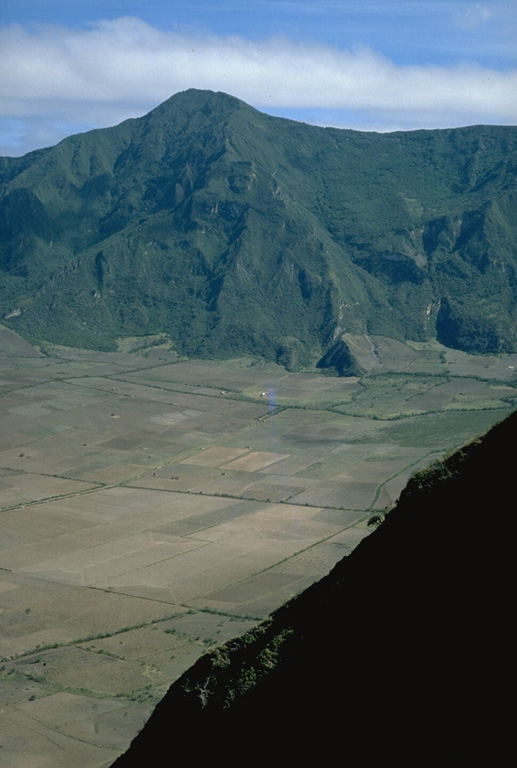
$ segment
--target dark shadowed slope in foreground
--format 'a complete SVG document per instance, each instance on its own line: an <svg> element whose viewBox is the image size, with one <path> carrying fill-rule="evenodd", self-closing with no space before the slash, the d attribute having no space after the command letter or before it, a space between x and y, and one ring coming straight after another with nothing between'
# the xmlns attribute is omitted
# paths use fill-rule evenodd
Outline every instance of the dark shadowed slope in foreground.
<svg viewBox="0 0 517 768"><path fill-rule="evenodd" d="M498 755L508 737L508 699L513 651L509 633L514 602L509 578L510 520L515 513L513 446L517 435L516 413L483 437L413 477L387 520L324 579L274 614L270 621L202 659L171 688L127 753L115 763L116 768L172 765L185 750L197 765L201 759L220 758L234 764L254 756L262 763L315 759L322 766L352 759L352 766L391 759L406 764L467 764L474 755L484 764L498 764ZM494 527L494 517L500 521L500 537L486 536Z"/></svg>

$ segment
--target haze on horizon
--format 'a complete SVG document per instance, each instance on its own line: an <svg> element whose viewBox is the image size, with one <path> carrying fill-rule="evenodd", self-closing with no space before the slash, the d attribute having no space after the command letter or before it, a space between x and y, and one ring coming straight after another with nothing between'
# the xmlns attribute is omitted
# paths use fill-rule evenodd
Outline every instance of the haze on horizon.
<svg viewBox="0 0 517 768"><path fill-rule="evenodd" d="M381 0L259 0L195 0L163 4L158 0L77 0L4 0L0 12L0 155L18 156L40 147L52 145L71 134L114 124L146 113L175 93L193 87L227 92L268 113L320 125L379 131L441 128L480 123L513 125L517 123L517 4L508 0L398 0L389 4Z"/></svg>

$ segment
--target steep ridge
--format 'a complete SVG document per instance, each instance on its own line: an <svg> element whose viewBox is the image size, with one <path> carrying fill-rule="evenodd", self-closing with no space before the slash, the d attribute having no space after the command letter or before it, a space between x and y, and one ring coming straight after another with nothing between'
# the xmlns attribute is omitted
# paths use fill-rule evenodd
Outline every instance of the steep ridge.
<svg viewBox="0 0 517 768"><path fill-rule="evenodd" d="M511 716L506 699L512 676L513 633L511 612L513 585L509 576L513 542L506 527L516 505L510 446L516 437L516 413L483 436L411 478L398 503L387 519L325 578L275 613L269 621L201 659L172 686L126 754L115 761L114 768L171 765L179 749L197 761L221 757L233 764L260 753L264 760L316 760L323 766L348 757L354 765L373 765L372 760L394 760L405 765L469 763L471 759L497 765L509 746ZM487 537L487 520L494 531L494 518L500 522L501 536Z"/></svg>
<svg viewBox="0 0 517 768"><path fill-rule="evenodd" d="M373 333L417 341L437 337L444 343L474 352L505 352L515 349L517 224L514 217L517 162L517 128L480 126L461 129L382 134L320 128L265 115L227 94L190 90L172 97L147 115L116 126L71 137L52 148L0 161L0 318L28 338L104 349L113 348L117 337L165 332L181 354L223 357L251 353L297 368L317 363L345 333Z"/></svg>

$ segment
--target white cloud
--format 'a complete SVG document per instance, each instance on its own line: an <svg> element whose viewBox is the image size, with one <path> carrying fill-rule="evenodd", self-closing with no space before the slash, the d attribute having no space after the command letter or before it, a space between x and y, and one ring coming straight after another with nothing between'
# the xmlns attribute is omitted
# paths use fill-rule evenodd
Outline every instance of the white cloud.
<svg viewBox="0 0 517 768"><path fill-rule="evenodd" d="M498 15L497 8L491 7L485 4L477 3L462 11L459 20L459 25L464 28L470 30L475 30L484 25Z"/></svg>
<svg viewBox="0 0 517 768"><path fill-rule="evenodd" d="M25 120L27 139L38 133L58 136L92 127L118 123L123 118L143 114L176 92L192 87L226 91L263 110L305 109L365 111L378 122L403 122L414 128L422 115L421 128L482 122L517 123L517 70L502 72L467 63L449 67L431 66L399 66L369 49L341 50L329 46L301 44L282 39L253 42L238 37L188 36L160 31L134 17L99 22L86 29L76 30L60 27L40 27L30 30L18 25L0 29L0 115L3 121ZM430 114L434 116L434 126L424 124ZM7 150L9 142L4 139L0 152Z"/></svg>

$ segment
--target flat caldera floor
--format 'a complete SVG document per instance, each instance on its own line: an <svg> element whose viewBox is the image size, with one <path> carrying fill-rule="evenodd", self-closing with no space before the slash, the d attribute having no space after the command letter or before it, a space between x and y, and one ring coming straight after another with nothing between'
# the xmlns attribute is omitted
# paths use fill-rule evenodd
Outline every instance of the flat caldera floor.
<svg viewBox="0 0 517 768"><path fill-rule="evenodd" d="M396 500L410 474L483 431L516 408L517 390L513 387L517 356L476 358L432 344L407 345L379 337L357 337L357 349L368 349L369 372L360 378L332 378L315 372L291 373L277 366L243 359L223 363L180 359L164 347L145 348L138 353L104 353L56 347L45 357L7 329L0 327L0 658L0 704L2 721L2 764L19 768L99 768L110 765L128 746L170 684L207 651L250 628L290 598L323 576L367 535Z"/></svg>

